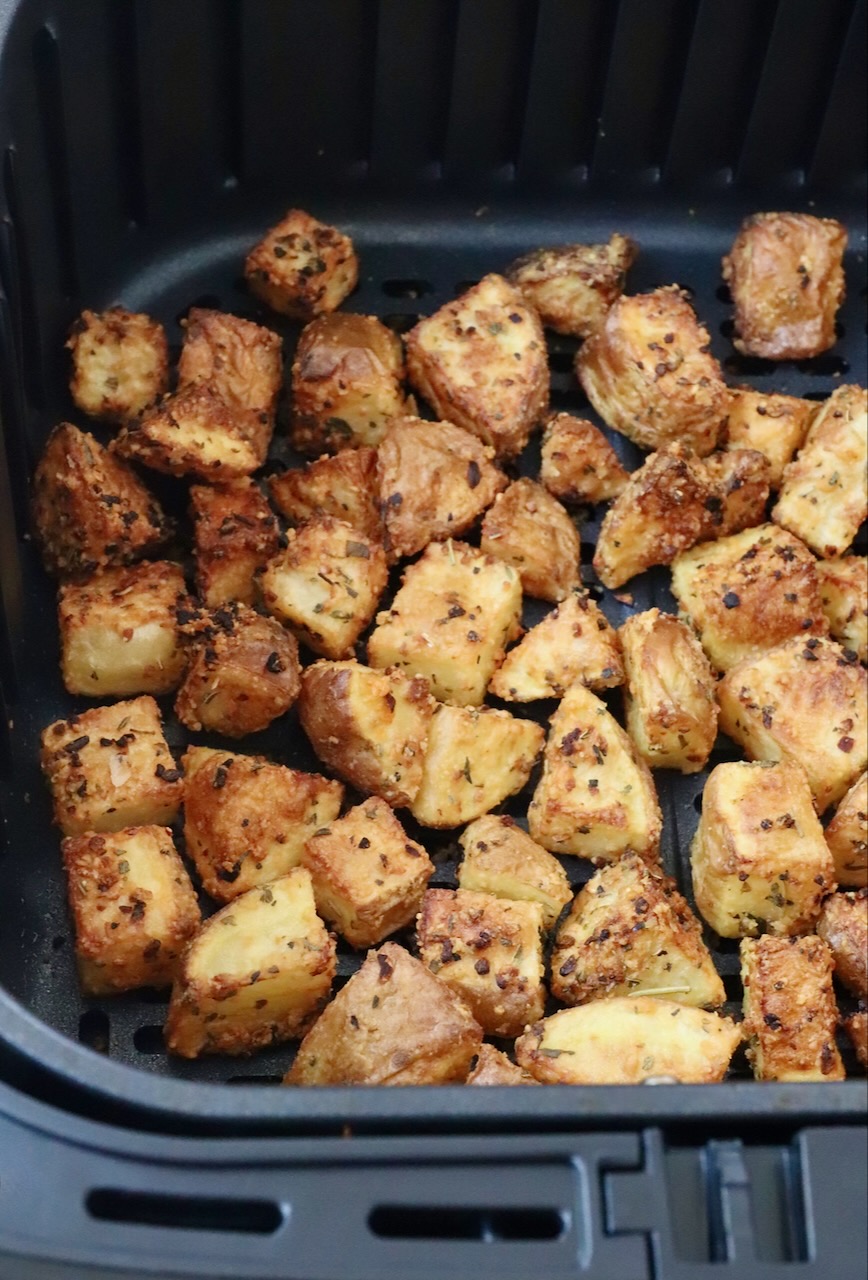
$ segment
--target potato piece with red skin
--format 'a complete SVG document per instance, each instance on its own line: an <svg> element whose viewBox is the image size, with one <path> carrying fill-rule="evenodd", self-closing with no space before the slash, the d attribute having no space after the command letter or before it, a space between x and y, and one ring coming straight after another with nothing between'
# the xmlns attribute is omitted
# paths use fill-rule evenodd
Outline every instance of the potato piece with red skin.
<svg viewBox="0 0 868 1280"><path fill-rule="evenodd" d="M249 320L219 311L193 307L182 322L185 335L178 366L178 388L203 384L217 394L229 408L245 418L263 456L267 450L273 432L277 402L283 380L282 341L278 334Z"/></svg>
<svg viewBox="0 0 868 1280"><path fill-rule="evenodd" d="M480 550L512 565L519 574L523 591L528 595L556 603L566 599L580 584L580 542L578 530L563 506L538 483L528 478L520 478L498 496L487 512L482 524Z"/></svg>

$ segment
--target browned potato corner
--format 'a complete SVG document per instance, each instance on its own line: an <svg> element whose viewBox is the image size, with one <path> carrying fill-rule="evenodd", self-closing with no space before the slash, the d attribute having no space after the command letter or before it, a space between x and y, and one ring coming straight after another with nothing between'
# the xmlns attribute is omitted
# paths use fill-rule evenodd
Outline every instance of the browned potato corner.
<svg viewBox="0 0 868 1280"><path fill-rule="evenodd" d="M350 238L302 210L290 209L250 252L245 261L245 276L252 292L275 311L299 320L308 320L319 313L335 311L355 287L358 279L359 263Z"/></svg>
<svg viewBox="0 0 868 1280"><path fill-rule="evenodd" d="M515 647L509 650L501 666L495 671L489 686L489 692L507 701L526 702L548 697L561 697L572 683L581 683L597 691L623 684L625 677L621 646L617 634L596 603L588 594L580 591L573 593L525 635Z"/></svg>
<svg viewBox="0 0 868 1280"><path fill-rule="evenodd" d="M277 551L279 538L277 521L261 491L254 481L246 477L212 486L192 485L190 491L190 504L193 526L197 586L204 605L214 609L233 600L250 605L255 599L255 575Z"/></svg>
<svg viewBox="0 0 868 1280"><path fill-rule="evenodd" d="M367 539L379 542L383 541L383 525L379 504L377 453L373 448L362 446L343 450L334 457L326 454L304 466L269 476L267 482L271 498L284 517L294 525L300 525L315 517L330 516L346 522Z"/></svg>
<svg viewBox="0 0 868 1280"><path fill-rule="evenodd" d="M543 486L528 478L520 478L498 496L483 518L480 550L511 564L519 574L523 591L529 595L556 603L566 599L580 584L580 543L578 530L564 508Z"/></svg>
<svg viewBox="0 0 868 1280"><path fill-rule="evenodd" d="M603 433L589 421L561 412L552 415L547 421L542 440L540 481L552 495L565 503L596 503L616 498L627 484L629 476Z"/></svg>
<svg viewBox="0 0 868 1280"><path fill-rule="evenodd" d="M166 391L168 384L168 344L163 326L146 314L132 313L119 306L99 313L85 309L73 324L66 346L72 353L72 377L70 383L72 397L78 409L94 417L116 423L137 417Z"/></svg>
<svg viewBox="0 0 868 1280"><path fill-rule="evenodd" d="M557 332L582 338L588 337L601 322L610 306L623 292L627 272L638 256L638 246L628 237L614 233L606 244L571 244L539 249L516 260L506 271L506 277L519 288L528 302L539 314L543 324Z"/></svg>

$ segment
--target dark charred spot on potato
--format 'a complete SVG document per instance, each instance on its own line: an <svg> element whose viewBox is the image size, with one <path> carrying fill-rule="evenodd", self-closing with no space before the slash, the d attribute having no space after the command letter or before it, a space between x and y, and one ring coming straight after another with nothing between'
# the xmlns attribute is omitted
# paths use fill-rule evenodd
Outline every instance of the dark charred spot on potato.
<svg viewBox="0 0 868 1280"><path fill-rule="evenodd" d="M130 921L139 921L144 918L146 910L146 903L141 899L136 898L133 902L130 912Z"/></svg>
<svg viewBox="0 0 868 1280"><path fill-rule="evenodd" d="M567 977L575 971L577 964L577 958L574 956L570 956L561 966L559 970L560 976Z"/></svg>
<svg viewBox="0 0 868 1280"><path fill-rule="evenodd" d="M732 591L728 591L722 598L722 602L727 609L732 609L738 607L740 604L740 598L736 592Z"/></svg>
<svg viewBox="0 0 868 1280"><path fill-rule="evenodd" d="M182 776L181 770L174 768L170 769L159 763L155 769L155 776L168 783L174 783L180 780Z"/></svg>
<svg viewBox="0 0 868 1280"><path fill-rule="evenodd" d="M814 662L818 661L818 657L810 648L806 648L801 654L802 658L806 661Z"/></svg>
<svg viewBox="0 0 868 1280"><path fill-rule="evenodd" d="M490 966L489 962L486 958L482 957L475 962L474 967L477 974L484 976L490 972Z"/></svg>
<svg viewBox="0 0 868 1280"><path fill-rule="evenodd" d="M75 755L89 744L90 739L88 735L83 735L64 745L62 749L65 753L71 756Z"/></svg>
<svg viewBox="0 0 868 1280"><path fill-rule="evenodd" d="M232 883L239 877L241 870L241 861L237 860L230 868L222 867L217 870L217 879L227 883Z"/></svg>
<svg viewBox="0 0 868 1280"><path fill-rule="evenodd" d="M272 652L265 661L265 670L276 675L281 673L286 669L277 652Z"/></svg>
<svg viewBox="0 0 868 1280"><path fill-rule="evenodd" d="M838 742L837 746L839 750L845 753L850 753L853 749L855 743L853 738L849 736L843 736Z"/></svg>
<svg viewBox="0 0 868 1280"><path fill-rule="evenodd" d="M227 761L226 763L219 765L215 771L212 783L213 789L222 789L226 783L228 775L228 769L227 765L232 763Z"/></svg>
<svg viewBox="0 0 868 1280"><path fill-rule="evenodd" d="M769 819L764 819L760 821L760 826L762 830L770 830L773 825L772 821Z"/></svg>
<svg viewBox="0 0 868 1280"><path fill-rule="evenodd" d="M371 841L366 837L362 837L357 844L360 849L367 849L371 846Z"/></svg>
<svg viewBox="0 0 868 1280"><path fill-rule="evenodd" d="M346 556L365 559L370 559L370 549L366 544L356 541L348 541L346 545Z"/></svg>
<svg viewBox="0 0 868 1280"><path fill-rule="evenodd" d="M388 981L391 977L394 971L393 966L387 957L381 953L377 956L379 968L379 977L381 981Z"/></svg>
<svg viewBox="0 0 868 1280"><path fill-rule="evenodd" d="M478 464L475 460L471 460L468 464L467 473L467 481L468 485L471 489L475 489L481 481L481 472Z"/></svg>
<svg viewBox="0 0 868 1280"><path fill-rule="evenodd" d="M764 1015L764 1023L772 1030L780 1030L782 1026L780 1019L774 1014L769 1013L769 1014Z"/></svg>
<svg viewBox="0 0 868 1280"><path fill-rule="evenodd" d="M765 706L762 710L762 724L766 729L770 729L773 724L773 707Z"/></svg>

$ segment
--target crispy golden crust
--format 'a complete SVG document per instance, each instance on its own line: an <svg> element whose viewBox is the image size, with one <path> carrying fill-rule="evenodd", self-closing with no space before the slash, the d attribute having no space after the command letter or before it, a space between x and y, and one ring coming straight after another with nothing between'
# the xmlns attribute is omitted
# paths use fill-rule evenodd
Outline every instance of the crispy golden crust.
<svg viewBox="0 0 868 1280"><path fill-rule="evenodd" d="M729 254L722 261L723 278L730 287L735 308L735 346L740 352L772 360L805 359L829 349L835 342L835 316L845 294L843 256L847 241L846 229L836 220L792 213L758 213L744 220Z"/></svg>
<svg viewBox="0 0 868 1280"><path fill-rule="evenodd" d="M722 452L714 452L703 461L721 504L721 522L716 531L718 537L725 537L764 522L770 490L770 465L764 454L755 449L729 449Z"/></svg>
<svg viewBox="0 0 868 1280"><path fill-rule="evenodd" d="M593 599L581 591L572 594L526 634L516 647L510 650L490 681L489 692L507 701L527 702L542 698L561 697L571 684L578 682L596 690L614 687L623 683L625 677L620 642L617 634Z"/></svg>
<svg viewBox="0 0 868 1280"><path fill-rule="evenodd" d="M520 478L497 498L486 514L482 524L481 550L512 565L518 572L525 594L556 603L566 599L580 584L580 543L578 530L564 508L543 486L528 478Z"/></svg>
<svg viewBox="0 0 868 1280"><path fill-rule="evenodd" d="M819 561L816 567L819 581L821 604L830 626L831 634L847 648L855 652L863 663L868 661L868 556L853 556Z"/></svg>
<svg viewBox="0 0 868 1280"><path fill-rule="evenodd" d="M320 313L334 311L355 287L358 279L359 264L351 239L335 228L319 221L303 210L290 209L251 251L246 258L244 271L250 290L275 311L300 320L307 320Z"/></svg>
<svg viewBox="0 0 868 1280"><path fill-rule="evenodd" d="M463 1000L403 948L387 942L376 952L370 952L363 966L336 995L302 1043L285 1083L295 1085L381 1084L386 1085L441 1084L464 1081L482 1042L482 1032Z"/></svg>
<svg viewBox="0 0 868 1280"><path fill-rule="evenodd" d="M185 336L178 367L178 388L201 384L215 392L227 405L250 423L251 434L264 459L273 431L277 401L283 378L282 339L272 330L227 313L192 307L182 324Z"/></svg>
<svg viewBox="0 0 868 1280"><path fill-rule="evenodd" d="M206 481L231 480L254 472L265 460L267 441L262 438L262 424L256 422L247 414L231 408L209 387L203 384L193 384L166 398L122 429L111 445L112 451L127 459L141 463L158 471L178 476L190 475Z"/></svg>
<svg viewBox="0 0 868 1280"><path fill-rule="evenodd" d="M406 337L408 375L412 384L433 407L438 416L468 430L493 447L498 455L513 456L523 449L534 426L541 420L548 406L549 382L544 334L537 312L526 304L521 292L500 276L491 273L463 295L419 323Z"/></svg>
<svg viewBox="0 0 868 1280"><path fill-rule="evenodd" d="M482 1043L476 1056L475 1063L466 1081L466 1085L479 1086L504 1085L535 1085L539 1083L525 1071L510 1061L506 1054L487 1043Z"/></svg>
<svg viewBox="0 0 868 1280"><path fill-rule="evenodd" d="M868 773L863 773L850 788L840 803L834 816L825 831L826 841L834 859L836 880L840 886L863 888L868 886Z"/></svg>
<svg viewBox="0 0 868 1280"><path fill-rule="evenodd" d="M528 302L538 313L544 325L559 333L585 338L599 325L611 305L623 292L627 272L638 256L638 247L630 238L616 233L604 244L571 244L538 249L516 260L505 272L506 278L519 288Z"/></svg>
<svg viewBox="0 0 868 1280"><path fill-rule="evenodd" d="M766 394L747 388L738 388L731 392L727 430L728 439L727 448L757 450L767 458L770 468L769 480L772 489L779 490L784 469L804 442L811 421L817 411L817 404L813 401L774 393Z"/></svg>
<svg viewBox="0 0 868 1280"><path fill-rule="evenodd" d="M833 956L836 975L848 990L863 1000L868 999L868 889L863 888L856 892L834 894L825 900L817 926L817 933L827 944Z"/></svg>
<svg viewBox="0 0 868 1280"><path fill-rule="evenodd" d="M551 494L565 503L595 503L612 499L623 491L629 476L603 433L589 421L562 412L551 415L544 430L541 455L540 481Z"/></svg>
<svg viewBox="0 0 868 1280"><path fill-rule="evenodd" d="M301 524L316 516L331 516L344 521L356 529L367 539L383 541L383 524L379 506L377 453L374 448L362 447L344 450L333 457L325 455L303 467L268 477L267 483L272 500L284 516L293 524Z"/></svg>
<svg viewBox="0 0 868 1280"><path fill-rule="evenodd" d="M727 414L730 394L723 381L720 366L709 350L710 339L681 290L674 285L645 294L620 298L609 310L600 326L582 346L575 361L579 379L592 404L607 425L619 431L643 447L654 451L678 440L690 446L701 456L714 450Z"/></svg>
<svg viewBox="0 0 868 1280"><path fill-rule="evenodd" d="M33 486L33 516L46 570L60 577L90 573L102 566L128 563L156 550L169 537L170 527L158 503L127 465L111 455L90 435L67 423L61 423L52 431L35 472Z"/></svg>
<svg viewBox="0 0 868 1280"><path fill-rule="evenodd" d="M832 956L825 942L815 936L778 938L767 935L756 940L745 939L741 944L741 970L744 989L744 1034L748 1042L747 1055L757 1079L784 1081L831 1081L844 1079L845 1073L835 1039L838 1014L832 983Z"/></svg>
<svg viewBox="0 0 868 1280"><path fill-rule="evenodd" d="M508 816L489 814L472 822L458 839L465 855L457 870L459 888L508 900L538 902L543 912L543 928L551 929L564 906L572 899L572 893L566 873L559 860L535 842Z"/></svg>
<svg viewBox="0 0 868 1280"><path fill-rule="evenodd" d="M313 832L337 818L343 797L343 786L335 781L268 762L265 758L190 746L183 758L185 776L184 833L187 854L193 859L205 890L219 902L227 902L252 888L280 877L301 863L304 845Z"/></svg>
<svg viewBox="0 0 868 1280"><path fill-rule="evenodd" d="M82 991L88 995L105 995L145 986L162 987L172 983L184 947L201 923L200 911L193 885L175 849L170 829L159 826L138 826L104 834L87 833L62 840L62 852L67 877L69 902L76 933L76 956Z"/></svg>
<svg viewBox="0 0 868 1280"><path fill-rule="evenodd" d="M85 309L72 327L66 346L72 352L72 373L70 391L77 408L94 417L117 423L137 416L164 393L168 385L168 345L163 327L146 314L132 313L118 307L99 313Z"/></svg>
<svg viewBox="0 0 868 1280"><path fill-rule="evenodd" d="M749 758L770 761L788 759L803 765L818 809L821 813L842 797L868 763L868 675L855 659L834 642L813 637L806 641L796 638L755 659L745 659L725 675L718 687L721 729L746 749Z"/></svg>
<svg viewBox="0 0 868 1280"><path fill-rule="evenodd" d="M852 1043L858 1059L863 1067L868 1067L868 1012L860 1010L842 1021L842 1025Z"/></svg>
<svg viewBox="0 0 868 1280"><path fill-rule="evenodd" d="M198 592L206 606L213 608L232 600L252 605L255 595L254 575L278 550L278 528L276 519L257 485L247 477L213 486L192 485L190 491L190 506L194 529L194 548Z"/></svg>

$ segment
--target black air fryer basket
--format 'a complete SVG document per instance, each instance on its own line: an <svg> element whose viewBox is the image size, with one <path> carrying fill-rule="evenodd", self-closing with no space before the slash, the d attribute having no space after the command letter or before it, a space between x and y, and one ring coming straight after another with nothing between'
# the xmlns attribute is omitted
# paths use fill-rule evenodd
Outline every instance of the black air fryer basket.
<svg viewBox="0 0 868 1280"><path fill-rule="evenodd" d="M78 707L59 682L54 592L29 538L29 478L53 423L72 417L63 339L82 306L147 309L180 341L179 319L193 302L256 318L281 330L290 354L298 328L261 309L240 280L244 252L292 205L308 209L352 234L361 258L361 285L346 305L404 331L462 288L534 246L631 234L642 247L629 290L677 282L690 290L730 381L822 400L842 381L865 383L866 0L183 0L0 0L0 1033L0 1277L282 1276L308 1280L434 1280L447 1275L537 1278L854 1280L866 1270L865 1080L828 1085L757 1085L741 1060L725 1085L515 1089L293 1089L277 1087L292 1046L238 1059L171 1060L162 1051L163 994L85 1000L78 992L58 844L36 758L41 727ZM762 209L803 210L840 218L850 231L846 299L834 351L807 363L774 365L736 355L719 263L744 215ZM689 892L688 852L705 775L656 775L665 819L663 862ZM317 767L292 712L259 738L254 749L295 767ZM573 341L551 339L553 407L590 412L572 373ZM664 571L631 582L634 604L603 600L613 623L653 604L674 610ZM733 1008L740 999L737 946L709 937ZM454 885L454 837L425 838L438 864L433 884ZM583 573L590 588L599 509L582 524ZM339 985L360 963L348 949L339 954ZM640 455L620 438L614 444L630 468ZM737 753L722 739L708 767ZM170 720L170 746L186 739ZM288 459L278 439L272 466Z"/></svg>

